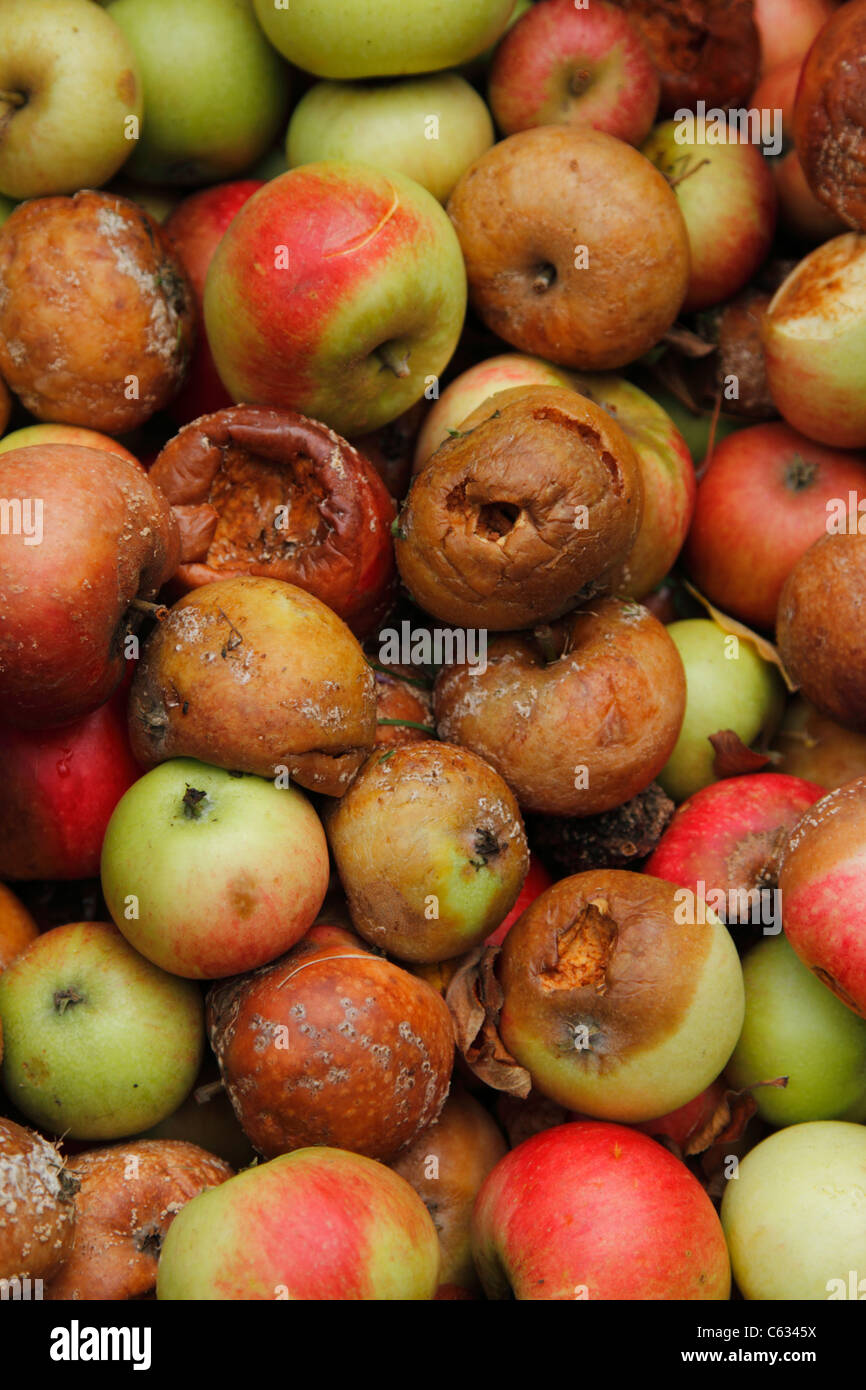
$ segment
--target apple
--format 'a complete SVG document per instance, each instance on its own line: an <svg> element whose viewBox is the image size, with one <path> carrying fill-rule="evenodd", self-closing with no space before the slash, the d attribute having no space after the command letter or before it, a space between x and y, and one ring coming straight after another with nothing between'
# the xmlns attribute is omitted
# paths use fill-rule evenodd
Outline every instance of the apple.
<svg viewBox="0 0 866 1390"><path fill-rule="evenodd" d="M246 169L268 149L286 117L289 87L288 70L263 35L249 4L228 0L187 0L180 6L173 0L115 0L105 11L124 34L136 58L144 93L145 115L139 140L125 171L143 182L187 185L219 181Z"/></svg>
<svg viewBox="0 0 866 1390"><path fill-rule="evenodd" d="M134 150L142 115L142 86L135 55L123 32L106 11L85 0L0 0L0 27L4 39L0 53L0 193L15 200L75 192L82 188L96 188L108 181Z"/></svg>
<svg viewBox="0 0 866 1390"><path fill-rule="evenodd" d="M0 441L0 455L17 449L43 444L71 444L90 449L101 449L121 457L137 465L140 461L130 452L109 435L81 427L60 424L42 423L22 427L7 434Z"/></svg>
<svg viewBox="0 0 866 1390"><path fill-rule="evenodd" d="M795 828L784 851L779 876L779 886L784 906L786 936L797 955L850 1009L866 1018L866 926L860 906L860 887L866 866L866 836L864 832L864 809L866 805L866 778L859 778L828 793L816 806L806 812Z"/></svg>
<svg viewBox="0 0 866 1390"><path fill-rule="evenodd" d="M586 124L637 146L646 138L658 112L660 80L640 32L620 9L601 0L578 8L572 0L540 0L510 29L497 46L490 75L489 101L498 126L507 135L532 127L553 124Z"/></svg>
<svg viewBox="0 0 866 1390"><path fill-rule="evenodd" d="M855 231L866 231L866 197L864 193L863 167L866 136L862 106L862 69L866 54L866 5L860 0L838 6L817 34L805 56L797 92L794 117L795 146L808 186L819 202Z"/></svg>
<svg viewBox="0 0 866 1390"><path fill-rule="evenodd" d="M465 312L466 282L459 242L442 208L428 191L396 171L383 173L366 165L334 162L307 165L270 181L239 211L217 249L207 275L203 308L208 338L220 376L233 399L297 410L348 436L376 429L406 410L445 367L457 343ZM254 276L258 293L248 293Z"/></svg>
<svg viewBox="0 0 866 1390"><path fill-rule="evenodd" d="M295 0L277 6L273 0L254 0L255 12L265 34L279 52L297 66L317 76L334 79L354 79L422 73L458 66L486 50L505 31L515 0L438 0L435 10L418 14L402 0L378 0L373 13L366 0Z"/></svg>
<svg viewBox="0 0 866 1390"><path fill-rule="evenodd" d="M649 1137L620 1125L580 1120L548 1129L521 1143L497 1164L479 1192L472 1223L472 1246L479 1275L488 1298L528 1300L727 1300L730 1290L730 1265L721 1226L709 1197L686 1166Z"/></svg>
<svg viewBox="0 0 866 1390"><path fill-rule="evenodd" d="M866 1175L866 1126L838 1121L818 1121L787 1127L763 1140L744 1157L726 1187L720 1212L736 1283L745 1300L802 1302L851 1297L862 1299L866 1290L866 1221L863 1198Z"/></svg>
<svg viewBox="0 0 866 1390"><path fill-rule="evenodd" d="M521 915L541 893L551 886L554 880L540 859L535 854L530 854L529 867L518 896L513 906L496 929L486 939L485 946L501 946L508 932Z"/></svg>
<svg viewBox="0 0 866 1390"><path fill-rule="evenodd" d="M657 126L642 146L642 153L665 175L675 193L688 231L691 268L682 311L687 313L711 307L730 298L750 280L767 257L773 238L776 219L776 196L771 171L760 150L745 140L733 127L725 131L725 143L707 142L716 132L699 115L690 139L682 138L691 133L676 119Z"/></svg>
<svg viewBox="0 0 866 1390"><path fill-rule="evenodd" d="M742 1034L725 1070L728 1081L737 1089L751 1088L759 1116L774 1127L823 1120L866 1121L866 1019L858 1018L819 981L797 957L784 935L763 940L751 949L743 961L746 1008ZM785 1089L755 1084L783 1076L787 1078Z"/></svg>
<svg viewBox="0 0 866 1390"><path fill-rule="evenodd" d="M809 780L829 790L860 777L866 776L866 735L847 729L817 711L801 694L788 703L784 718L775 738L772 753L773 766L781 773Z"/></svg>
<svg viewBox="0 0 866 1390"><path fill-rule="evenodd" d="M781 718L784 702L784 687L778 670L760 656L751 642L726 633L718 624L707 619L687 619L668 624L667 631L682 659L686 675L687 697L685 714L674 751L656 779L673 800L679 802L718 779L714 764L716 753L709 736L731 729L747 747L762 734L771 734Z"/></svg>
<svg viewBox="0 0 866 1390"><path fill-rule="evenodd" d="M38 935L38 927L30 913L9 888L0 883L0 973L8 967L14 960ZM2 1036L0 1036L0 1055L2 1055Z"/></svg>
<svg viewBox="0 0 866 1390"><path fill-rule="evenodd" d="M83 922L61 926L40 936L0 976L0 1016L3 1020L5 1049L0 1078L7 1095L28 1119L46 1131L76 1139L113 1139L143 1131L173 1112L192 1088L203 1052L203 1005L198 986L163 972L139 955L111 924Z"/></svg>
<svg viewBox="0 0 866 1390"><path fill-rule="evenodd" d="M748 420L721 413L716 416L713 411L701 411L688 406L644 372L637 372L637 378L642 390L663 409L685 441L695 466L699 466L708 456L712 439L714 447L730 434L748 426Z"/></svg>
<svg viewBox="0 0 866 1390"><path fill-rule="evenodd" d="M629 871L601 869L566 877L541 894L507 934L495 966L503 999L498 1026L503 1046L530 1074L534 1088L566 1108L609 1121L637 1122L663 1115L694 1098L718 1076L734 1049L742 1024L744 1005L742 975L734 940L714 912L682 912L678 890L661 880Z"/></svg>
<svg viewBox="0 0 866 1390"><path fill-rule="evenodd" d="M754 16L760 38L762 75L770 74L784 63L794 60L802 61L818 32L838 9L837 0L754 0Z"/></svg>
<svg viewBox="0 0 866 1390"><path fill-rule="evenodd" d="M98 874L103 835L116 804L142 772L130 749L127 727L128 682L124 681L108 702L77 721L47 730L24 730L0 724L0 756L4 769L4 793L0 806L0 875L7 880L53 879L62 880L89 878Z"/></svg>
<svg viewBox="0 0 866 1390"><path fill-rule="evenodd" d="M112 918L134 948L163 969L188 978L213 978L243 973L271 961L295 944L313 922L327 891L329 871L325 834L312 806L298 790L255 777L235 774L189 759L171 759L140 778L118 802L108 824L102 848L102 889Z"/></svg>
<svg viewBox="0 0 866 1390"><path fill-rule="evenodd" d="M8 1119L0 1118L0 1173L2 1177L2 1219L0 1223L0 1288L3 1300L22 1297L21 1286L14 1293L12 1281L36 1280L36 1298L40 1298L42 1281L51 1277L71 1254L75 1238L77 1180L70 1175L62 1157L46 1138ZM24 1282L24 1299L32 1297L32 1286Z"/></svg>
<svg viewBox="0 0 866 1390"><path fill-rule="evenodd" d="M712 1123L720 1108L724 1106L727 1086L723 1079L717 1079L690 1101L665 1115L653 1120L637 1123L633 1128L663 1143L680 1157L691 1156L695 1151L702 1152L710 1144L705 1142L712 1130Z"/></svg>
<svg viewBox="0 0 866 1390"><path fill-rule="evenodd" d="M827 532L829 503L842 498L847 508L851 492L863 498L866 509L866 459L820 445L783 423L766 423L742 430L719 443L698 484L695 509L686 545L685 562L693 582L713 603L751 627L773 629L781 592L790 571L812 543ZM771 529L766 526L767 515L773 518Z"/></svg>
<svg viewBox="0 0 866 1390"><path fill-rule="evenodd" d="M187 1203L171 1225L162 1248L156 1294L161 1301L225 1300L400 1301L432 1299L437 1286L440 1258L436 1229L423 1203L406 1180L374 1160L331 1147L309 1147L252 1167Z"/></svg>
<svg viewBox="0 0 866 1390"><path fill-rule="evenodd" d="M837 448L863 448L866 444L866 236L848 232L821 245L799 262L776 292L764 318L763 331L767 375L773 400L789 424L810 438Z"/></svg>
<svg viewBox="0 0 866 1390"><path fill-rule="evenodd" d="M464 78L453 72L380 83L351 83L323 82L314 85L301 99L291 116L286 141L288 167L323 161L361 161L385 170L398 170L429 190L441 202L445 202L465 169L494 142L493 122L483 100Z"/></svg>

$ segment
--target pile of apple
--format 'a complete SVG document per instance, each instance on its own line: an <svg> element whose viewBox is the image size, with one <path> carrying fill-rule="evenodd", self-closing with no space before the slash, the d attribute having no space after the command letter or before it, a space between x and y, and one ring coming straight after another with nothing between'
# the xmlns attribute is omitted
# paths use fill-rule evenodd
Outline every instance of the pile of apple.
<svg viewBox="0 0 866 1390"><path fill-rule="evenodd" d="M290 0L0 0L0 1284L53 1299L729 1299L866 1298L866 106L866 0Z"/></svg>

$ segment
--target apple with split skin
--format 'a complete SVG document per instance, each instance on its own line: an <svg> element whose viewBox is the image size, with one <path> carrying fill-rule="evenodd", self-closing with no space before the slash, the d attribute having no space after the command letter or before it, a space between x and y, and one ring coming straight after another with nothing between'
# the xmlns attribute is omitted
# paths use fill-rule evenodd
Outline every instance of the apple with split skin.
<svg viewBox="0 0 866 1390"><path fill-rule="evenodd" d="M488 1298L528 1300L727 1300L730 1290L730 1264L720 1223L709 1197L685 1165L650 1138L622 1125L580 1121L550 1128L521 1143L499 1162L481 1188L473 1216L472 1243L477 1268Z"/></svg>
<svg viewBox="0 0 866 1390"><path fill-rule="evenodd" d="M335 162L307 165L272 180L245 204L222 239L207 274L203 308L208 338L220 377L234 400L294 409L325 422L344 436L363 434L391 421L421 397L430 380L444 369L458 340L465 310L465 272L457 238L441 206L426 189L392 170L386 174L367 165ZM249 296L250 276L256 276L257 295Z"/></svg>
<svg viewBox="0 0 866 1390"><path fill-rule="evenodd" d="M106 903L117 926L136 949L161 968L182 977L210 979L249 971L287 951L312 925L327 890L329 871L325 835L314 809L299 791L250 776L234 774L188 759L172 759L141 777L120 799L107 826L102 849L102 887ZM131 899L135 900L135 914L128 911Z"/></svg>
<svg viewBox="0 0 866 1390"><path fill-rule="evenodd" d="M498 126L507 136L525 128L555 124L586 124L637 146L648 135L658 109L660 81L641 34L621 10L600 0L579 8L570 0L540 0L511 28L497 47L490 72L489 101Z"/></svg>
<svg viewBox="0 0 866 1390"><path fill-rule="evenodd" d="M0 15L4 43L0 55L0 192L16 200L98 187L107 182L134 150L142 114L142 88L135 55L121 30L105 11L85 0L43 0L36 6L29 0L1 0Z"/></svg>
<svg viewBox="0 0 866 1390"><path fill-rule="evenodd" d="M288 167L330 160L361 161L385 170L394 169L416 181L441 202L446 201L463 171L494 142L493 122L483 100L466 79L452 72L381 83L318 83L304 94L291 116L286 141Z"/></svg>
<svg viewBox="0 0 866 1390"><path fill-rule="evenodd" d="M0 1016L3 1020L5 1047L1 1076L6 1095L26 1117L46 1131L76 1139L113 1139L142 1131L173 1112L191 1089L200 1063L204 1044L202 1000L197 985L162 972L133 950L114 926L101 923L73 923L42 934L0 976Z"/></svg>
<svg viewBox="0 0 866 1390"><path fill-rule="evenodd" d="M378 1162L331 1147L304 1148L248 1169L187 1203L172 1223L162 1248L157 1281L157 1298L168 1301L213 1300L398 1301L433 1299L438 1281L440 1255L436 1229L422 1201L406 1180Z"/></svg>

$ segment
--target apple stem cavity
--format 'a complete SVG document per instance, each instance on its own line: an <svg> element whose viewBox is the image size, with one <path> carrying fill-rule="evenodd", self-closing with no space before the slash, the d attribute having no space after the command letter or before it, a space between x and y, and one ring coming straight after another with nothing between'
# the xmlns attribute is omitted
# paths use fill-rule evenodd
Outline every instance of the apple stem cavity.
<svg viewBox="0 0 866 1390"><path fill-rule="evenodd" d="M488 827L476 827L473 845L477 858L472 858L469 862L478 870L488 866L489 859L500 853L501 847L494 833Z"/></svg>
<svg viewBox="0 0 866 1390"><path fill-rule="evenodd" d="M551 263L546 263L536 266L531 286L533 291L537 294L542 294L548 291L556 280L557 276L556 268Z"/></svg>
<svg viewBox="0 0 866 1390"><path fill-rule="evenodd" d="M16 91L0 90L0 105L9 105L19 109L28 103L26 94Z"/></svg>
<svg viewBox="0 0 866 1390"><path fill-rule="evenodd" d="M401 350L394 341L388 341L379 345L373 355L379 358L383 367L391 371L397 378L404 379L410 375L409 358L409 350Z"/></svg>
<svg viewBox="0 0 866 1390"><path fill-rule="evenodd" d="M548 623L534 628L533 635L544 658L547 665L551 665L558 660L560 654L557 650L553 629Z"/></svg>
<svg viewBox="0 0 866 1390"><path fill-rule="evenodd" d="M813 485L819 468L815 462L806 460L799 454L795 454L785 468L785 483L789 490L796 492L802 491Z"/></svg>
<svg viewBox="0 0 866 1390"><path fill-rule="evenodd" d="M205 810L210 809L206 791L195 789L187 784L185 793L182 799L184 814L187 818L200 818Z"/></svg>
<svg viewBox="0 0 866 1390"><path fill-rule="evenodd" d="M73 986L63 990L59 990L54 993L53 999L54 1009L58 1014L63 1015L69 1006L84 1002L85 996L80 994Z"/></svg>

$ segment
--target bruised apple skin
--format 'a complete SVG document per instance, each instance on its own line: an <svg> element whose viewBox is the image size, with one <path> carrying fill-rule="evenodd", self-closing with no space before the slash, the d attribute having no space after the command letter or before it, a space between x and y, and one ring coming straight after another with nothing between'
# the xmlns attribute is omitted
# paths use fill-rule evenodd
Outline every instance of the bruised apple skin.
<svg viewBox="0 0 866 1390"><path fill-rule="evenodd" d="M661 79L661 114L672 115L678 108L693 107L701 99L710 107L728 108L744 101L754 89L760 69L760 36L755 21L753 0L617 0L642 35Z"/></svg>
<svg viewBox="0 0 866 1390"><path fill-rule="evenodd" d="M820 30L804 61L797 93L794 123L795 145L807 181L816 197L855 230L866 230L866 110L862 74L866 51L866 3L862 0L842 6Z"/></svg>
<svg viewBox="0 0 866 1390"><path fill-rule="evenodd" d="M360 638L375 630L391 604L396 577L390 529L396 511L385 486L373 466L327 426L287 410L238 405L198 419L181 430L162 450L148 474L172 505L181 536L182 562L175 577L184 589L244 574L280 579L311 592L341 617Z"/></svg>
<svg viewBox="0 0 866 1390"><path fill-rule="evenodd" d="M0 1279L48 1279L68 1256L72 1248L75 1225L74 1196L78 1185L54 1146L41 1135L6 1118L0 1117Z"/></svg>
<svg viewBox="0 0 866 1390"><path fill-rule="evenodd" d="M807 550L788 576L781 594L777 620L777 638L781 657L792 679L800 686L803 694L821 713L853 730L866 732L866 651L863 640L862 598L866 581L866 534L837 534L823 536Z"/></svg>
<svg viewBox="0 0 866 1390"><path fill-rule="evenodd" d="M0 230L0 372L27 410L38 418L115 434L134 429L169 402L183 382L194 340L195 314L192 286L158 224L134 201L106 193L83 191L72 196L36 199L19 205Z"/></svg>
<svg viewBox="0 0 866 1390"><path fill-rule="evenodd" d="M317 924L289 954L254 972L212 987L206 1012L211 1043L238 1120L254 1147L267 1158L310 1145L331 1145L386 1162L437 1118L448 1092L454 1053L453 1023L446 1003L428 984L370 951L356 934L337 927Z"/></svg>
<svg viewBox="0 0 866 1390"><path fill-rule="evenodd" d="M862 909L862 885L866 868L866 778L859 778L829 793L803 816L790 837L783 856L778 882L784 906L785 936L801 960L852 1010L866 1018L866 929Z"/></svg>
<svg viewBox="0 0 866 1390"><path fill-rule="evenodd" d="M0 719L25 729L56 726L91 713L107 700L123 676L125 638L141 621L129 608L134 599L152 600L177 566L179 547L177 528L166 502L137 465L107 452L71 445L47 444L0 454L0 497L21 502L22 529L2 536L0 575ZM29 502L30 509L29 535L23 532Z"/></svg>
<svg viewBox="0 0 866 1390"><path fill-rule="evenodd" d="M623 804L651 784L675 747L685 710L686 690L682 662L663 625L641 604L606 598L552 626L549 634L524 632L495 637L489 644L485 672L461 664L443 668L434 686L434 710L440 737L472 749L507 779L524 811L553 815L591 816Z"/></svg>
<svg viewBox="0 0 866 1390"><path fill-rule="evenodd" d="M233 1176L231 1166L193 1144L174 1140L139 1140L91 1150L70 1158L66 1169L79 1185L75 1200L75 1237L71 1254L44 1292L48 1300L116 1301L145 1297L155 1289L159 1255L165 1235L179 1210L200 1192L216 1186Z"/></svg>
<svg viewBox="0 0 866 1390"><path fill-rule="evenodd" d="M480 1296L480 1284L473 1260L471 1246L471 1216L477 1194L488 1174L509 1150L499 1127L484 1107L468 1093L458 1089L449 1096L438 1119L391 1163L391 1167L411 1185L425 1203L437 1232L441 1250L441 1261L437 1299Z"/></svg>
<svg viewBox="0 0 866 1390"><path fill-rule="evenodd" d="M706 911L706 921L681 921L681 917L700 915L682 911L675 885L628 871L604 870L580 874L560 881L541 895L506 936L496 967L504 997L498 1028L505 1047L530 1073L535 1088L567 1108L602 1119L636 1123L668 1113L691 1100L719 1075L737 1043L744 1016L743 976L733 939L714 913Z"/></svg>
<svg viewBox="0 0 866 1390"><path fill-rule="evenodd" d="M492 1171L479 1194L472 1221L472 1244L476 1264L487 1298L529 1300L728 1300L730 1293L730 1266L724 1234L714 1208L702 1186L682 1162L649 1137L625 1126L578 1120L547 1129L515 1147Z"/></svg>
<svg viewBox="0 0 866 1390"><path fill-rule="evenodd" d="M309 789L340 797L374 744L376 731L375 685L372 671L350 629L320 600L285 581L245 576L202 585L181 599L156 628L143 651L130 694L130 738L134 754L145 769L173 757L189 757L227 769L273 778L284 768L292 780Z"/></svg>
<svg viewBox="0 0 866 1390"><path fill-rule="evenodd" d="M414 481L400 516L395 549L401 578L417 602L436 617L457 624L507 631L558 617L581 600L603 589L614 568L622 563L633 546L643 513L643 486L638 458L622 430L603 409L566 387L517 387L489 398L463 422L459 435L442 444Z"/></svg>
<svg viewBox="0 0 866 1390"><path fill-rule="evenodd" d="M504 779L481 758L463 748L433 741L401 746L391 754L374 753L327 818L327 834L357 932L372 945L404 961L427 964L460 955L482 942L500 923L515 901L528 871L529 855L518 804Z"/></svg>
<svg viewBox="0 0 866 1390"><path fill-rule="evenodd" d="M689 238L676 196L661 173L629 145L599 131L554 125L534 128L508 137L476 160L459 181L447 205L466 260L470 300L488 328L520 351L589 372L621 367L647 352L671 326L685 297L689 275Z"/></svg>

